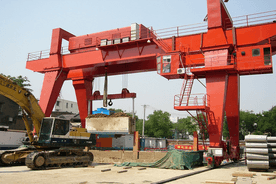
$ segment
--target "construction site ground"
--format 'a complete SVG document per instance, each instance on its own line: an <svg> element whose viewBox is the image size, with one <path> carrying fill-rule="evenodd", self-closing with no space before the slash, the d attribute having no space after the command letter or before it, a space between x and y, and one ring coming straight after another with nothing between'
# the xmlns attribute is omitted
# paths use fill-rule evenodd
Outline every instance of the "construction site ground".
<svg viewBox="0 0 276 184"><path fill-rule="evenodd" d="M117 159L119 154L123 155L122 151L93 151L95 154L95 161L92 165L88 167L55 169L43 170L31 170L25 166L0 167L0 183L15 184L38 184L36 183L45 184L51 183L64 184L94 184L92 183L101 184L141 184L152 183L189 173L206 169L204 165L191 170L177 170L167 169L147 168L144 170L137 170L142 167L133 167L129 169L124 169L121 167L114 166L114 163L118 163L123 160ZM225 181L231 181L233 178L231 173L238 172L249 172L244 161L227 165L226 166L214 169L191 176L169 182L172 184L197 184L205 183L206 180ZM252 178L248 178L249 180L245 183L253 183L249 181L253 181L254 183L265 184L275 183L276 179L272 180L267 180L267 176L262 176L261 173L269 173L267 172L253 172L257 174ZM99 158L101 152L106 158L105 152L111 155L106 160L110 162L98 163L105 160L105 158ZM156 155L156 158L164 153L161 152L146 152L142 154ZM132 151L124 152L131 156L132 156ZM117 171L127 170L127 172L119 173ZM111 169L110 171L102 172L105 169ZM116 159L112 161L112 157ZM97 162L99 159L103 160ZM150 159L144 159L149 161Z"/></svg>

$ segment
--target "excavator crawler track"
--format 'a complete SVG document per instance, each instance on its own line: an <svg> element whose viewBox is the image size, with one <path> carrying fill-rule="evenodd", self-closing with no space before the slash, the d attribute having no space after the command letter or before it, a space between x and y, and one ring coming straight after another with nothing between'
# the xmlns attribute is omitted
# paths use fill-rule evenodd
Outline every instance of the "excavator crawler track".
<svg viewBox="0 0 276 184"><path fill-rule="evenodd" d="M35 152L30 153L27 157L25 161L26 166L31 169L36 170L49 169L67 167L86 167L92 163L93 161L93 154L90 152L85 152L81 150L61 150L60 149L56 150Z"/></svg>
<svg viewBox="0 0 276 184"><path fill-rule="evenodd" d="M34 150L31 148L26 147L22 148L19 148L11 150L4 150L0 151L0 166L9 166L24 165L25 161L25 158L28 154L32 152Z"/></svg>

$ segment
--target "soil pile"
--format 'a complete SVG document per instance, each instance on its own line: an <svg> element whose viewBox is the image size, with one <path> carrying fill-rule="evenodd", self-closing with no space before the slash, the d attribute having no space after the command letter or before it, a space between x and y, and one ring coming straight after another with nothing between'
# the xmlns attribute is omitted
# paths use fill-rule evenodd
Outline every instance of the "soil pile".
<svg viewBox="0 0 276 184"><path fill-rule="evenodd" d="M100 118L107 117L105 118L118 117L131 117L131 116L123 112L117 112L119 113L115 113L111 115L102 114L100 113L96 114L92 114L88 115L87 119L88 118Z"/></svg>

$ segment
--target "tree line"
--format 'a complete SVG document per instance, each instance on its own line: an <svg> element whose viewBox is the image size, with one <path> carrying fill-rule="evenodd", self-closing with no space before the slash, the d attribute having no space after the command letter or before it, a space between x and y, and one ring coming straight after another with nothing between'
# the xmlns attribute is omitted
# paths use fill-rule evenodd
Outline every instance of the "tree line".
<svg viewBox="0 0 276 184"><path fill-rule="evenodd" d="M275 106L270 109L270 110L255 114L253 111L240 111L240 127L239 131L240 139L244 139L244 136L250 134L257 135L261 135L276 136L276 106ZM229 137L229 133L227 125L228 124L226 118L225 120L223 130L223 136L225 137Z"/></svg>
<svg viewBox="0 0 276 184"><path fill-rule="evenodd" d="M189 117L178 119L177 123L172 123L170 120L170 113L159 110L155 110L152 114L148 115L147 119L145 122L144 132L145 136L151 137L164 138L185 138L184 134L185 135L193 135L193 131L199 131L199 127L197 122L191 117ZM264 111L256 114L252 111L240 111L240 127L239 131L240 139L243 140L246 135L250 134L259 135L263 135L276 136L276 106L267 111ZM136 130L142 135L143 120L135 116L136 122ZM229 137L228 124L226 117L224 121L223 132L223 136L225 139ZM176 137L176 133L183 136Z"/></svg>
<svg viewBox="0 0 276 184"><path fill-rule="evenodd" d="M189 117L178 119L177 123L172 123L170 120L170 114L161 110L155 110L152 114L148 115L146 122L145 120L144 134L149 137L166 138L184 138L188 135L192 135L194 131L199 131L199 126L193 118ZM259 135L263 135L276 136L276 106L270 109L270 110L255 114L253 111L240 111L240 124L239 131L240 139L244 139L244 136L250 134ZM31 86L27 77L20 76L14 77L8 75L0 74L12 80L20 86L25 88L31 91L31 89L27 88ZM143 120L138 118L135 114L136 130L142 135ZM228 124L227 120L225 117L223 128L223 137L225 138L229 137ZM119 109L109 109L118 112L123 112L123 110Z"/></svg>

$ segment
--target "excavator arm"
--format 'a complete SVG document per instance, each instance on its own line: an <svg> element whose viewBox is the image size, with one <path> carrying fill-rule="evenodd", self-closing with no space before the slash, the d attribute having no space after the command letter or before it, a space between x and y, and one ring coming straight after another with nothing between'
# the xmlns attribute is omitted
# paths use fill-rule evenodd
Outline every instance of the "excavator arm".
<svg viewBox="0 0 276 184"><path fill-rule="evenodd" d="M41 124L42 119L46 116L45 115L38 104L37 100L36 99L32 93L26 89L21 87L11 80L1 75L0 76L0 95L2 95L12 100L16 103L22 108L23 112L23 118L28 135L31 142L33 142L34 138L32 133L32 129L29 124L27 118L27 114L31 119L34 127L38 136L39 136Z"/></svg>

